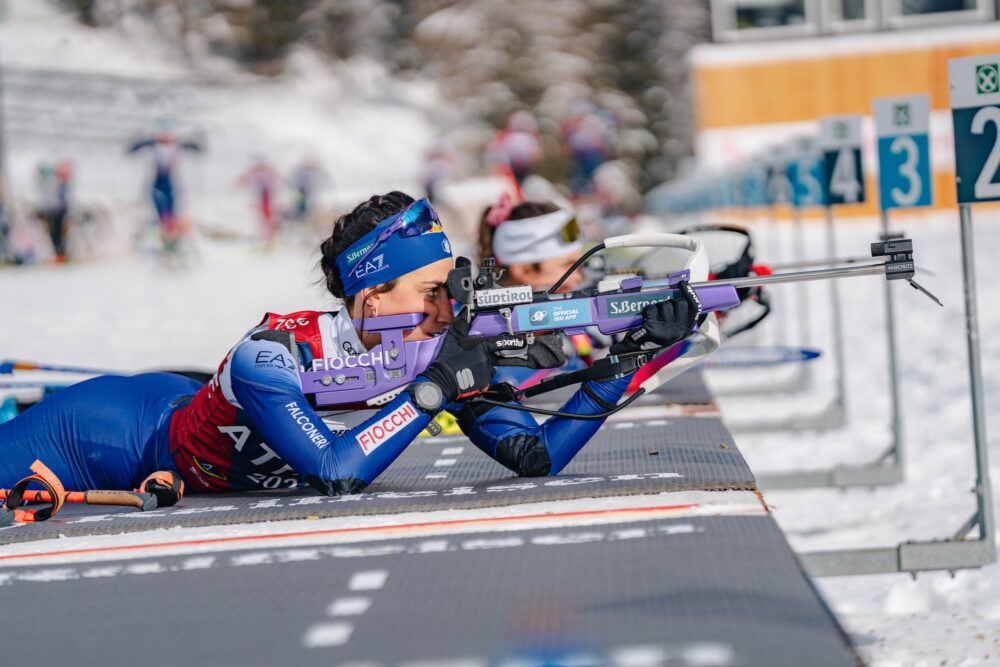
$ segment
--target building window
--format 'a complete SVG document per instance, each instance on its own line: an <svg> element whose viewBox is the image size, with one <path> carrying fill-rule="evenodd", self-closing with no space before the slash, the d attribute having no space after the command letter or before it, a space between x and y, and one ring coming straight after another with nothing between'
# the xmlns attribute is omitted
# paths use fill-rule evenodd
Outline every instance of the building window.
<svg viewBox="0 0 1000 667"><path fill-rule="evenodd" d="M806 17L805 0L736 0L731 3L736 12L736 28L742 30L749 29L799 25L805 23Z"/></svg>
<svg viewBox="0 0 1000 667"><path fill-rule="evenodd" d="M840 10L838 19L844 21L864 20L868 18L868 13L866 10L866 0L834 0L833 4L837 6Z"/></svg>
<svg viewBox="0 0 1000 667"><path fill-rule="evenodd" d="M713 33L717 41L736 41L814 35L819 33L819 24L817 6L818 0L712 0Z"/></svg>
<svg viewBox="0 0 1000 667"><path fill-rule="evenodd" d="M885 16L887 27L910 27L937 26L952 23L977 22L994 18L994 7L993 0L883 0Z"/></svg>
<svg viewBox="0 0 1000 667"><path fill-rule="evenodd" d="M975 0L902 0L900 4L901 14L905 16L946 12L955 12L971 10L976 10L979 3Z"/></svg>
<svg viewBox="0 0 1000 667"><path fill-rule="evenodd" d="M833 33L858 32L877 29L880 24L880 9L878 0L822 0L821 6L822 18L822 33Z"/></svg>

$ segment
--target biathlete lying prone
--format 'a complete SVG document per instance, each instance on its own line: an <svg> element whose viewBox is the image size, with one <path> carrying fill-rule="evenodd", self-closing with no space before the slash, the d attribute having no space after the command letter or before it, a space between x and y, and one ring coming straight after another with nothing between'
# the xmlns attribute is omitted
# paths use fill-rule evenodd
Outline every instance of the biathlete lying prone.
<svg viewBox="0 0 1000 667"><path fill-rule="evenodd" d="M0 488L8 488L25 475L34 460L42 460L70 490L132 489L155 470L176 471L184 480L190 493L301 487L307 484L326 495L360 492L387 468L442 409L450 411L471 441L489 456L519 475L538 476L558 474L597 431L604 420L555 416L539 425L530 414L508 408L467 402L463 399L494 384L497 359L488 339L465 338L444 284L454 263L449 242L432 207L399 191L371 198L335 222L330 236L321 245L321 264L328 290L344 304L331 312L269 313L231 349L208 384L170 373L149 373L128 377L100 376L60 391L0 427ZM407 341L447 336L435 361L412 383L378 410L363 403L337 405L332 412L317 413L303 392L298 371L316 359L348 358L367 354L380 344L379 334L364 331L364 318L420 312L426 317L403 337ZM644 323L618 344L643 349L668 346L688 336L700 314L697 300L682 288L685 298L662 302L643 311ZM561 410L571 414L600 415L623 396L631 375L615 379L584 382Z"/></svg>

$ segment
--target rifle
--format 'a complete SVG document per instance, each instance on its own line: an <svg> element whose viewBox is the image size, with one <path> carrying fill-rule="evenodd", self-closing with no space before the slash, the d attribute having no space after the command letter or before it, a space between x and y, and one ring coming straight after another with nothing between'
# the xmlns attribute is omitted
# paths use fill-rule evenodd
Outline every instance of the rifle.
<svg viewBox="0 0 1000 667"><path fill-rule="evenodd" d="M862 265L707 281L708 263L701 242L690 236L671 234L637 234L610 238L588 250L548 290L534 291L527 285L503 286L492 258L487 258L477 270L468 259L459 257L447 280L447 290L460 307L458 316L466 319L469 335L523 341L523 365L531 364L530 351L542 335L553 332L577 333L594 326L604 334L621 333L643 324L642 308L653 303L682 297L676 283L687 279L701 302L702 312L708 314L692 329L689 350L647 379L631 397L605 412L594 415L577 415L507 403L589 379L608 379L629 374L665 351L659 350L605 357L588 368L553 376L523 391L504 385L469 400L542 414L599 420L622 409L642 395L693 366L720 345L718 326L713 313L736 307L740 302L736 289L760 285L867 275L883 275L889 280L905 280L940 304L935 297L913 281L914 267L912 241L903 239L872 243L871 256L888 258L884 261ZM433 362L444 340L443 335L428 340L403 341L404 333L421 322L423 313L373 317L354 324L381 336L381 344L361 355L317 359L299 374L303 390L317 407L355 405L359 407L385 405ZM668 247L688 256L683 268L664 279L648 280L635 276L613 276L592 287L562 294L557 289L592 256L609 248Z"/></svg>

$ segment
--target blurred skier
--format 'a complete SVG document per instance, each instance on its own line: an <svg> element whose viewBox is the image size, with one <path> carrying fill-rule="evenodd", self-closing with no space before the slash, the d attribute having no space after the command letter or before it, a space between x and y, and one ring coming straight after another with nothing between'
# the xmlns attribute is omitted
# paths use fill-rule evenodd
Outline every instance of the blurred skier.
<svg viewBox="0 0 1000 667"><path fill-rule="evenodd" d="M161 238L166 252L171 253L177 251L183 230L176 203L175 174L180 153L184 150L200 152L203 146L193 141L181 141L176 136L174 119L164 117L157 121L157 131L154 137L134 141L126 152L130 154L145 149L151 149L154 157L154 173L151 185L151 194L159 223Z"/></svg>
<svg viewBox="0 0 1000 667"><path fill-rule="evenodd" d="M15 260L10 244L11 227L3 197L3 187L0 183L0 263L14 262Z"/></svg>
<svg viewBox="0 0 1000 667"><path fill-rule="evenodd" d="M46 226L52 246L56 262L63 262L68 259L66 243L70 190L73 171L72 161L61 160L54 166L47 164L39 164L37 171L37 181L40 197L36 215Z"/></svg>
<svg viewBox="0 0 1000 667"><path fill-rule="evenodd" d="M506 127L500 130L490 142L486 150L487 161L493 170L508 174L514 179L519 186L524 182L525 178L532 173L542 154L536 119L528 111L517 111L510 116Z"/></svg>
<svg viewBox="0 0 1000 667"><path fill-rule="evenodd" d="M436 142L426 154L422 168L422 180L427 199L433 203L438 203L439 187L441 183L448 180L454 168L454 158L447 146L444 142Z"/></svg>
<svg viewBox="0 0 1000 667"><path fill-rule="evenodd" d="M288 180L289 184L295 192L295 198L292 206L286 214L287 218L296 222L301 223L307 222L313 213L315 202L315 196L321 185L329 181L329 176L320 163L315 158L307 158L298 164L292 171Z"/></svg>
<svg viewBox="0 0 1000 667"><path fill-rule="evenodd" d="M249 188L255 196L261 227L261 238L267 243L272 242L280 227L280 221L275 212L274 203L276 192L280 178L276 170L261 156L255 156L251 165L239 178L237 182L239 186Z"/></svg>

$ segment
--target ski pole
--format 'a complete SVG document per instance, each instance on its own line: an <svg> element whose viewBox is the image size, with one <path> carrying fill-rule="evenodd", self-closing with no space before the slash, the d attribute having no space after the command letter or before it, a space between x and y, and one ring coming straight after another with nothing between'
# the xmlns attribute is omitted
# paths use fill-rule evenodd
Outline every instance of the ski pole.
<svg viewBox="0 0 1000 667"><path fill-rule="evenodd" d="M180 476L171 471L157 471L149 475L136 490L92 490L80 492L66 492L57 476L37 459L31 466L33 474L21 480L10 490L0 489L0 526L8 526L16 522L34 522L46 520L59 511L63 504L68 502L92 505L132 507L144 512L174 505L183 498L185 486ZM51 503L50 507L38 509L19 509L23 503ZM26 489L31 482L43 486L44 490Z"/></svg>
<svg viewBox="0 0 1000 667"><path fill-rule="evenodd" d="M72 366L64 366L44 364L29 361L8 359L6 360L0 360L0 374L11 374L17 371L38 371L72 373L96 375L122 375L120 371Z"/></svg>
<svg viewBox="0 0 1000 667"><path fill-rule="evenodd" d="M25 389L36 389L40 388L44 390L51 390L53 391L67 387L74 383L56 383L37 381L11 381L9 382L0 382L0 390Z"/></svg>
<svg viewBox="0 0 1000 667"><path fill-rule="evenodd" d="M157 499L154 494L135 491L113 490L92 490L80 492L67 492L64 497L63 502L70 503L84 503L90 505L104 505L133 507L143 511L149 511L157 509ZM22 502L34 503L39 502L49 503L53 502L52 495L48 490L25 490L20 498ZM0 501L6 501L9 494L8 490L0 489Z"/></svg>

